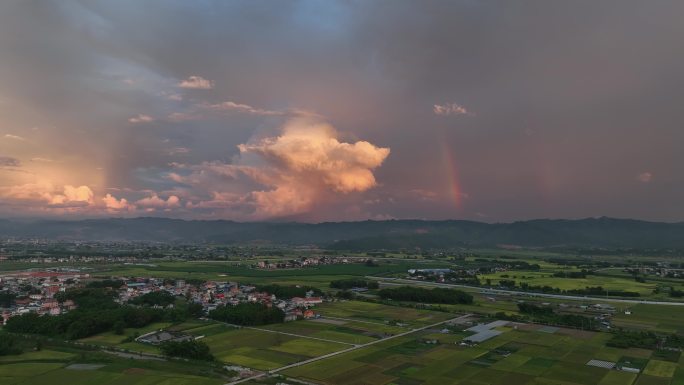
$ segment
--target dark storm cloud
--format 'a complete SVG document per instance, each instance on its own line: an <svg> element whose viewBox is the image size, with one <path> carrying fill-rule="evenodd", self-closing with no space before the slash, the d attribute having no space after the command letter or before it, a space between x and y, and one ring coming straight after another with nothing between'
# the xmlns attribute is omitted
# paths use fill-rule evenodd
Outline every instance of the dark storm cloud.
<svg viewBox="0 0 684 385"><path fill-rule="evenodd" d="M684 219L683 113L684 55L680 41L684 33L684 4L677 1L524 1L411 1L337 2L300 1L190 2L183 1L51 2L12 1L0 3L0 111L5 118L0 133L26 138L22 145L0 138L0 151L25 162L34 157L68 157L82 175L91 173L97 197L117 187L116 198L134 202L141 199L180 197L179 210L167 215L229 215L255 203L237 199L255 182L238 179L202 180L205 190L172 180L182 172L169 164L182 164L193 171L203 164L233 165L240 162L238 145L276 136L287 111L309 111L335 126L340 143L363 141L391 149L391 155L375 171L376 188L312 202L305 212L292 213L294 219L313 220L400 217L506 220L539 217L576 217L604 215L669 220ZM206 207L232 206L226 213L198 208L202 200ZM220 113L205 106L230 106ZM70 179L54 185L87 183ZM109 199L113 207L131 208Z"/></svg>

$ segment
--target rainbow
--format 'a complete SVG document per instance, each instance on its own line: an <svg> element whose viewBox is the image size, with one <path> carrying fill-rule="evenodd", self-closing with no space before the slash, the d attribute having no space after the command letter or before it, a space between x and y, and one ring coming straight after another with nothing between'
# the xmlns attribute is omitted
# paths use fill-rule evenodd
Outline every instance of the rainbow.
<svg viewBox="0 0 684 385"><path fill-rule="evenodd" d="M448 182L449 196L452 198L454 205L457 209L461 208L463 193L462 195L457 164L454 157L452 149L449 146L445 136L442 141L442 158Z"/></svg>

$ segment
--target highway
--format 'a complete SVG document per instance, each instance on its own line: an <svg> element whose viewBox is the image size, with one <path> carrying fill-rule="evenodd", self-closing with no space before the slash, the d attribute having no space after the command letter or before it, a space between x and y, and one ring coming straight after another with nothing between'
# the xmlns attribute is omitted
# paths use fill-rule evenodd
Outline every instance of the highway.
<svg viewBox="0 0 684 385"><path fill-rule="evenodd" d="M395 278L384 278L380 277L366 276L366 278L382 282L386 284L395 285L415 285L454 288L463 288L480 291L485 290L492 293L510 294L520 296L536 297L560 299L590 301L596 301L622 303L637 304L663 305L672 306L684 306L684 302L655 301L631 299L621 299L609 297L579 296L566 295L542 293L501 289L493 289L476 286L457 284L451 284Z"/></svg>

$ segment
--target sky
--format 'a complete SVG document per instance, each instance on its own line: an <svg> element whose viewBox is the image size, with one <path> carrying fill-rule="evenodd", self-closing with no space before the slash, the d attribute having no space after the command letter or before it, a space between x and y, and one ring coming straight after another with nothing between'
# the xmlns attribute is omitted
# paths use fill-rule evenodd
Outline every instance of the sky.
<svg viewBox="0 0 684 385"><path fill-rule="evenodd" d="M74 218L158 216L189 219L225 219L241 221L339 221L397 219L464 219L491 222L544 218L623 217L662 221L684 221L684 2L660 0L494 1L375 0L371 1L124 1L51 1L9 0L0 2L0 217Z"/></svg>

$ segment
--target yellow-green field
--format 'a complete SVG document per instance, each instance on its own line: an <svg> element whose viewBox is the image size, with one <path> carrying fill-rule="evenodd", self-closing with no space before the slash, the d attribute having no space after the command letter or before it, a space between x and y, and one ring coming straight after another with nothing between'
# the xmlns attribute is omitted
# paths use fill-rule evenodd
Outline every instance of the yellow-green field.
<svg viewBox="0 0 684 385"><path fill-rule="evenodd" d="M631 353L627 350L606 347L605 343L611 335L604 333L578 332L568 329L561 329L553 333L545 332L534 327L518 328L501 328L504 333L475 347L460 346L457 342L464 336L457 334L442 334L431 332L418 333L377 344L364 349L343 354L317 362L286 370L286 375L316 383L343 385L397 384L520 385L615 385L656 384L679 385L684 374L676 363L650 359L652 351L643 351L644 359L649 363L640 375L585 365L592 359L617 361ZM424 340L439 339L439 344L427 344Z"/></svg>
<svg viewBox="0 0 684 385"><path fill-rule="evenodd" d="M654 283L643 283L637 282L630 278L598 275L590 275L585 278L559 278L553 276L553 272L547 271L534 272L530 271L509 271L491 274L481 275L480 279L483 283L489 278L494 286L501 280L514 280L518 286L522 283L526 283L535 286L548 286L562 290L583 289L587 287L595 287L600 286L608 290L632 291L637 292L642 296L650 296L657 285Z"/></svg>
<svg viewBox="0 0 684 385"><path fill-rule="evenodd" d="M201 340L209 346L213 355L220 361L230 364L239 365L262 370L273 369L310 358L322 355L349 347L347 344L316 340L259 330L243 328L238 328L216 323L183 330L184 332L199 336L205 336Z"/></svg>

